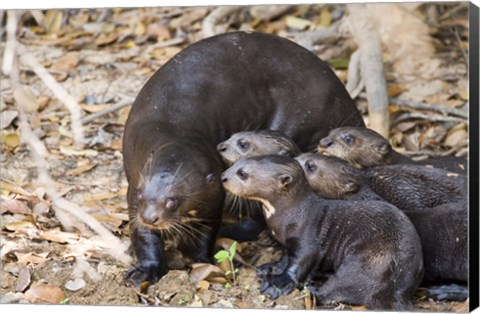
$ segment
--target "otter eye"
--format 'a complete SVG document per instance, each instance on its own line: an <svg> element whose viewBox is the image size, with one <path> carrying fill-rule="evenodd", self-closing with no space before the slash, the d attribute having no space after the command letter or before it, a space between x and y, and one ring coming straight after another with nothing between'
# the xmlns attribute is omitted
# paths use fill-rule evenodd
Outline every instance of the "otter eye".
<svg viewBox="0 0 480 314"><path fill-rule="evenodd" d="M348 135L344 135L342 138L344 142L348 144L352 144L354 139L353 138L353 137L347 134Z"/></svg>
<svg viewBox="0 0 480 314"><path fill-rule="evenodd" d="M305 164L305 168L308 172L312 173L316 171L316 166L312 163L308 161Z"/></svg>
<svg viewBox="0 0 480 314"><path fill-rule="evenodd" d="M249 145L249 142L246 141L242 139L238 141L237 144L240 149L244 150L248 149Z"/></svg>
<svg viewBox="0 0 480 314"><path fill-rule="evenodd" d="M168 197L167 199L166 197L165 204L165 208L168 209L174 209L177 205L176 201L174 201L176 200L170 197Z"/></svg>
<svg viewBox="0 0 480 314"><path fill-rule="evenodd" d="M242 170L244 169L239 169L236 174L237 174L237 175L240 179L245 180L248 178L248 174L247 173Z"/></svg>

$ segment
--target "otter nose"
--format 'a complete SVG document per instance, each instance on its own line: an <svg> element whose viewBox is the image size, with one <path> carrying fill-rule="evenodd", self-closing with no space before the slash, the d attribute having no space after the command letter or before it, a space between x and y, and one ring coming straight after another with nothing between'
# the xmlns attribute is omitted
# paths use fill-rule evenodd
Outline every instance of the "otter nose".
<svg viewBox="0 0 480 314"><path fill-rule="evenodd" d="M227 150L227 146L223 143L221 143L217 145L217 151L220 152L225 152Z"/></svg>
<svg viewBox="0 0 480 314"><path fill-rule="evenodd" d="M147 207L143 212L141 217L143 221L147 224L155 225L159 223L160 222L160 218L158 214L155 210L151 210Z"/></svg>
<svg viewBox="0 0 480 314"><path fill-rule="evenodd" d="M332 145L333 143L334 142L330 139L328 138L325 138L321 139L319 144L321 148L326 148Z"/></svg>
<svg viewBox="0 0 480 314"><path fill-rule="evenodd" d="M223 182L227 182L228 180L227 176L226 175L222 175L221 177L221 181Z"/></svg>

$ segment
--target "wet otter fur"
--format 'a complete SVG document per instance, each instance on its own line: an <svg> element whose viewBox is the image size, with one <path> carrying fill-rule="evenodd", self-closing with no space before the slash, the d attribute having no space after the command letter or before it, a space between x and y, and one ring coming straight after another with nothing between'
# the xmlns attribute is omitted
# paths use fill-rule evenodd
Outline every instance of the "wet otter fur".
<svg viewBox="0 0 480 314"><path fill-rule="evenodd" d="M313 290L318 302L324 304L335 302L365 305L370 309L413 310L411 299L413 294L423 277L423 265L420 241L412 224L403 213L388 203L375 201L340 201L323 199L312 190L299 163L290 157L282 156L265 156L242 159L234 164L222 174L222 183L226 190L241 197L260 201L264 207L264 213L268 227L274 237L284 248L288 257L288 267L280 274L270 274L262 276L261 292L275 298L309 282L317 272L325 273L333 272L323 284Z"/></svg>

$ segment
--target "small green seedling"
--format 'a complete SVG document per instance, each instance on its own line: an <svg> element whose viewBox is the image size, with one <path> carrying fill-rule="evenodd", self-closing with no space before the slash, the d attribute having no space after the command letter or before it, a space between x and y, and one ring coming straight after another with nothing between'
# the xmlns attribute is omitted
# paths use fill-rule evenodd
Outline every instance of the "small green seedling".
<svg viewBox="0 0 480 314"><path fill-rule="evenodd" d="M217 263L221 263L228 260L230 264L230 269L232 269L225 272L225 276L228 278L229 275L232 275L232 283L236 285L236 273L238 273L238 269L234 268L233 262L235 254L236 254L237 243L236 241L232 243L232 244L228 250L221 250L217 252L214 256L215 260L216 259ZM231 286L228 284L227 282L228 286Z"/></svg>

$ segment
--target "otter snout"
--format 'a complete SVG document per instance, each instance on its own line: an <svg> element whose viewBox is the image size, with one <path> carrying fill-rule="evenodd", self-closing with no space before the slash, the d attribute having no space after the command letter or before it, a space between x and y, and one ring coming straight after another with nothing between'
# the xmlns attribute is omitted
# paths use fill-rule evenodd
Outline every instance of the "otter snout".
<svg viewBox="0 0 480 314"><path fill-rule="evenodd" d="M228 181L228 177L226 175L222 174L221 178L221 182L227 182Z"/></svg>
<svg viewBox="0 0 480 314"><path fill-rule="evenodd" d="M141 220L146 224L152 225L156 225L160 224L161 220L161 218L158 211L155 207L154 205L147 205L141 214Z"/></svg>
<svg viewBox="0 0 480 314"><path fill-rule="evenodd" d="M326 137L322 139L321 139L319 143L319 146L323 148L327 148L333 144L333 142L330 138Z"/></svg>
<svg viewBox="0 0 480 314"><path fill-rule="evenodd" d="M217 145L217 150L219 153L224 152L226 151L228 146L223 142Z"/></svg>

